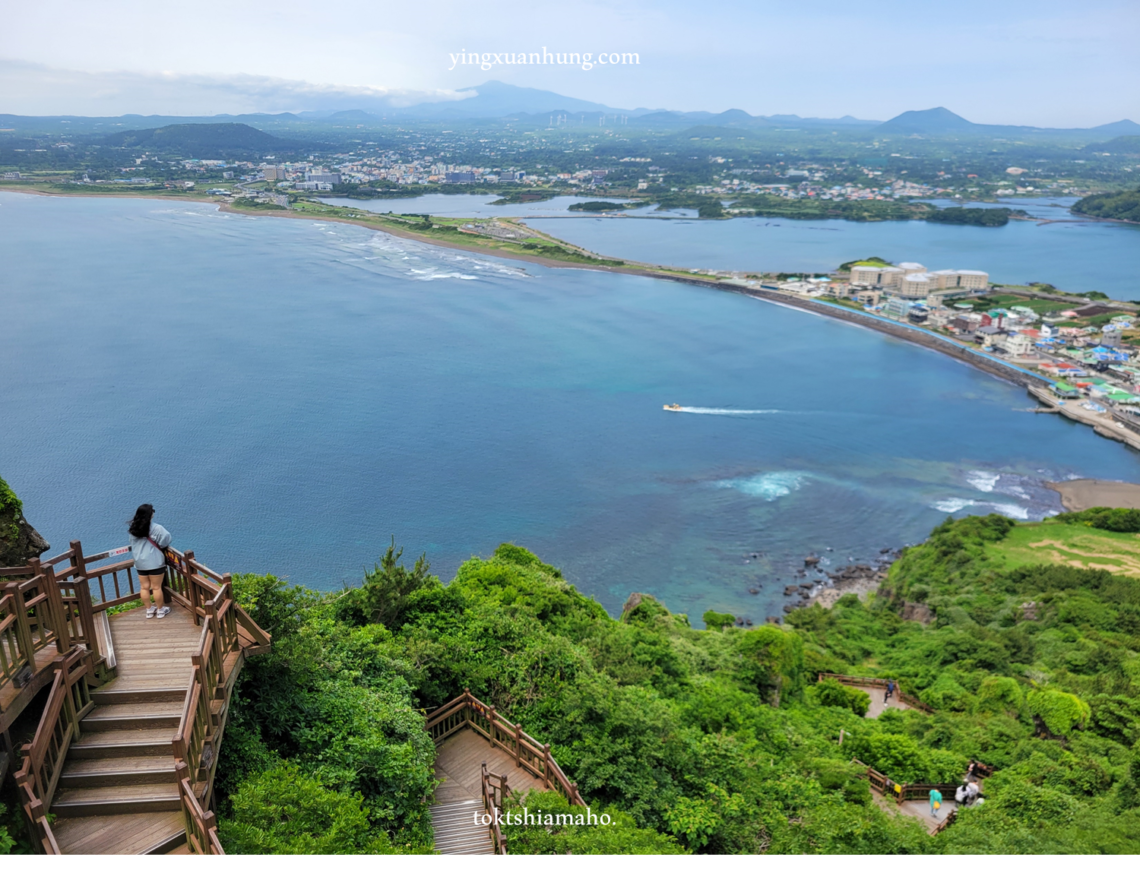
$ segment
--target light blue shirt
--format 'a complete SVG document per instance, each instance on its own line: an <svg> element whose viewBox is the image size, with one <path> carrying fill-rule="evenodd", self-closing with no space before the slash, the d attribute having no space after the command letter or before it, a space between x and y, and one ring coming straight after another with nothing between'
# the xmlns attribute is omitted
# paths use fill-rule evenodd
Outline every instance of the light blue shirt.
<svg viewBox="0 0 1140 876"><path fill-rule="evenodd" d="M160 549L155 547L147 538L137 538L131 534L129 541L130 547L133 557L136 570L158 570L163 568L166 564L165 556ZM171 534L162 526L152 522L150 529L150 537L159 547L164 548L170 546L172 539Z"/></svg>

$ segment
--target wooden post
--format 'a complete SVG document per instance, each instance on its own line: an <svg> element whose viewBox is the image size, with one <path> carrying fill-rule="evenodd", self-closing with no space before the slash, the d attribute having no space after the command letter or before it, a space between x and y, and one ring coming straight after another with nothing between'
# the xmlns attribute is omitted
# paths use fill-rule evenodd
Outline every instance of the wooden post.
<svg viewBox="0 0 1140 876"><path fill-rule="evenodd" d="M489 728L488 726L490 744L494 746L496 739L496 710L494 706L488 706L488 712Z"/></svg>
<svg viewBox="0 0 1140 876"><path fill-rule="evenodd" d="M72 644L72 638L68 625L68 610L63 602L61 590L63 584L57 581L53 567L49 566L43 568L44 582L42 586L46 594L49 607L48 613L51 617L57 637L57 649L60 654L68 652ZM75 590L75 581L68 582ZM77 632L76 639L81 639ZM82 632L86 635L86 627ZM76 593L78 598L78 589Z"/></svg>
<svg viewBox="0 0 1140 876"><path fill-rule="evenodd" d="M522 736L521 725L516 723L515 726L515 746L516 766L521 766L521 743L522 745L521 736Z"/></svg>
<svg viewBox="0 0 1140 876"><path fill-rule="evenodd" d="M86 578L87 576L85 560L81 543L78 539L70 542L70 548L73 553L73 563L75 567L75 577L79 577Z"/></svg>
<svg viewBox="0 0 1140 876"><path fill-rule="evenodd" d="M197 610L200 606L200 598L197 585L194 579L193 570L194 551L188 549L183 555L183 566L181 570L186 584L186 598L190 604L190 609L194 617L195 626L199 626L201 622Z"/></svg>
<svg viewBox="0 0 1140 876"><path fill-rule="evenodd" d="M90 651L97 654L98 650L94 627L94 612L89 589L89 583L86 577L77 577L73 583L73 588L77 601L79 619L82 630L82 640Z"/></svg>
<svg viewBox="0 0 1140 876"><path fill-rule="evenodd" d="M572 782L570 786L572 793L572 798L570 802L574 805L585 805L578 791L578 784Z"/></svg>
<svg viewBox="0 0 1140 876"><path fill-rule="evenodd" d="M23 653L29 667L34 676L35 669L34 642L31 635L31 631L27 615L27 611L19 581L10 590L13 597L13 606L17 620L16 627L16 635L19 648ZM42 587L43 576L33 567L33 573L39 573ZM33 580L37 576L33 574Z"/></svg>
<svg viewBox="0 0 1140 876"><path fill-rule="evenodd" d="M505 804L505 798L508 792L508 778L507 774L501 774L500 779L500 783L497 806L498 808L502 809Z"/></svg>
<svg viewBox="0 0 1140 876"><path fill-rule="evenodd" d="M544 744L544 768L543 773L544 789L550 789L551 757L550 751L551 747L549 743Z"/></svg>

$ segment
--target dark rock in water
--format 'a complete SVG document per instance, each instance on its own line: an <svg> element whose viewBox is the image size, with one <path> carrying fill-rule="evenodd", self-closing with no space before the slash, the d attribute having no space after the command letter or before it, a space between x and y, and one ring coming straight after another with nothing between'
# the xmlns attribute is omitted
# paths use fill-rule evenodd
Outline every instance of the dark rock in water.
<svg viewBox="0 0 1140 876"><path fill-rule="evenodd" d="M757 595L761 592L759 588L753 587L754 588L749 588L748 592L753 595Z"/></svg>
<svg viewBox="0 0 1140 876"><path fill-rule="evenodd" d="M745 625L744 624L744 619L745 618L737 616L735 620L736 625L741 626Z"/></svg>
<svg viewBox="0 0 1140 876"><path fill-rule="evenodd" d="M801 607L799 601L794 603L789 603L784 605L783 609L785 613L789 612Z"/></svg>
<svg viewBox="0 0 1140 876"><path fill-rule="evenodd" d="M746 618L745 621L745 626L749 627L753 626L753 621L752 623L751 619Z"/></svg>
<svg viewBox="0 0 1140 876"><path fill-rule="evenodd" d="M766 623L780 625L782 621L781 617L775 616L768 616L766 619Z"/></svg>
<svg viewBox="0 0 1140 876"><path fill-rule="evenodd" d="M13 567L25 566L29 559L35 558L50 548L49 544L25 519L22 512L22 504L4 480L0 477L0 566Z"/></svg>
<svg viewBox="0 0 1140 876"><path fill-rule="evenodd" d="M813 567L817 566L820 562L821 558L817 556L812 555L804 558L804 567Z"/></svg>
<svg viewBox="0 0 1140 876"><path fill-rule="evenodd" d="M797 592L800 588L796 585L789 585L784 588L784 595L787 596L791 595Z"/></svg>
<svg viewBox="0 0 1140 876"><path fill-rule="evenodd" d="M832 547L828 547L827 546L826 551L830 552L834 551Z"/></svg>
<svg viewBox="0 0 1140 876"><path fill-rule="evenodd" d="M892 553L893 549L891 548L884 548L880 550L880 554L887 554Z"/></svg>

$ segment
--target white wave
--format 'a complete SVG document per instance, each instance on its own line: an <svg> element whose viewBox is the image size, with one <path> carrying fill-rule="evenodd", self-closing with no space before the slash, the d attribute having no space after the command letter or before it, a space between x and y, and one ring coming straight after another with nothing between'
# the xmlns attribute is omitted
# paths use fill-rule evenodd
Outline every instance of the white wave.
<svg viewBox="0 0 1140 876"><path fill-rule="evenodd" d="M1024 520L1029 518L1029 510L1014 504L995 502L989 502L953 497L932 502L930 507L944 513L952 514L969 507L984 509L1001 514L1008 517Z"/></svg>
<svg viewBox="0 0 1140 876"><path fill-rule="evenodd" d="M742 478L728 479L714 482L713 486L724 489L734 489L746 495L770 501L774 501L801 488L808 477L805 473L794 471L783 471L781 472L769 472Z"/></svg>
<svg viewBox="0 0 1140 876"><path fill-rule="evenodd" d="M752 415L767 414L790 413L777 409L761 409L751 410L693 407L689 407L681 406L680 412L699 414L716 415Z"/></svg>
<svg viewBox="0 0 1140 876"><path fill-rule="evenodd" d="M965 480L978 491L987 493L992 492L994 488L1001 476L1000 473L996 473L983 471L972 471L967 473Z"/></svg>

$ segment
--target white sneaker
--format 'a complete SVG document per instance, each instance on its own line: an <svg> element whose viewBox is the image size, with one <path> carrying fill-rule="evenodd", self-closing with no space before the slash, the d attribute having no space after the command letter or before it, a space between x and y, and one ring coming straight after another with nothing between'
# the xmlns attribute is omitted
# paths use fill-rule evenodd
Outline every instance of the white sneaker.
<svg viewBox="0 0 1140 876"><path fill-rule="evenodd" d="M152 605L152 606L148 607L146 611L146 618L153 618L156 613L156 607Z"/></svg>
<svg viewBox="0 0 1140 876"><path fill-rule="evenodd" d="M164 607L158 610L156 617L162 618L169 614L171 610L169 607Z"/></svg>

